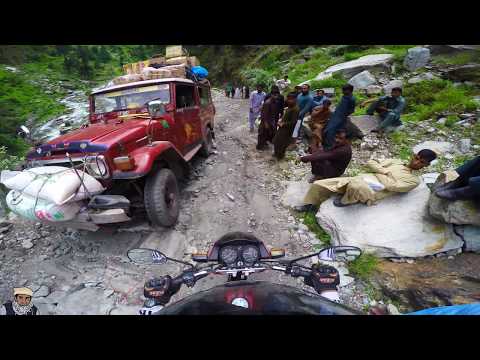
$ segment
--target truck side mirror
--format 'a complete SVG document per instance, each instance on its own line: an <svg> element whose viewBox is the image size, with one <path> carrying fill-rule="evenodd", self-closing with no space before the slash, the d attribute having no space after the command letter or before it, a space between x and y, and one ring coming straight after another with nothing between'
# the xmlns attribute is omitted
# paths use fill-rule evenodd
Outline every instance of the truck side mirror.
<svg viewBox="0 0 480 360"><path fill-rule="evenodd" d="M147 105L148 111L149 113L152 118L156 118L160 117L166 113L165 106L163 102L159 100L151 100Z"/></svg>

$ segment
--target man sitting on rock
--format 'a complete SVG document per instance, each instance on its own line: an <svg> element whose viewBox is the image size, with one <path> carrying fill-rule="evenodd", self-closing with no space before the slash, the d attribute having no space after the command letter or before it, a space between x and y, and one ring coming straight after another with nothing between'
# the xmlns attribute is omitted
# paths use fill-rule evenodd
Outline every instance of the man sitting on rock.
<svg viewBox="0 0 480 360"><path fill-rule="evenodd" d="M436 154L431 150L425 149L413 156L409 164L405 165L402 160L396 159L389 159L382 161L371 160L366 164L371 172L358 175L354 177L339 177L316 181L313 183L304 200L305 204L319 205L324 201L329 198L332 193L343 194L334 200L334 205L340 207L352 205L360 202L368 205L372 205L377 201L397 193L405 193L410 191L419 185L421 181L420 177L413 174L413 170L419 170L430 165L431 162L436 158Z"/></svg>
<svg viewBox="0 0 480 360"><path fill-rule="evenodd" d="M463 200L473 200L480 201L480 155L475 158L468 161L455 170L460 176L453 181L451 181L436 189L435 194L440 198L452 201Z"/></svg>
<svg viewBox="0 0 480 360"><path fill-rule="evenodd" d="M400 118L400 116L403 111L405 107L405 101L402 96L402 89L398 87L394 87L391 92L391 96L385 96L381 97L372 103L368 109L367 112L368 115L373 115L376 111L383 120L377 128L372 130L372 132L383 132L394 127L397 127L402 125Z"/></svg>
<svg viewBox="0 0 480 360"><path fill-rule="evenodd" d="M309 183L319 180L338 177L342 175L347 167L352 157L352 148L347 138L346 130L342 129L337 131L335 139L335 144L333 148L329 150L318 149L312 154L301 157L300 160L305 163L310 161L312 168L312 172L313 176L309 179Z"/></svg>

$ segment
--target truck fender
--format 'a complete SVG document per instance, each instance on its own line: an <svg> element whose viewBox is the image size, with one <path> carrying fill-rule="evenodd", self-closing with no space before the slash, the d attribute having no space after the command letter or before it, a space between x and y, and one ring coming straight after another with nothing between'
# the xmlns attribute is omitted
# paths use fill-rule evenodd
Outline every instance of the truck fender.
<svg viewBox="0 0 480 360"><path fill-rule="evenodd" d="M158 141L148 145L144 146L135 150L130 153L135 162L135 166L134 170L127 172L114 172L114 179L133 179L143 177L152 171L152 170L161 166L165 166L171 169L176 174L177 178L181 178L187 174L189 170L189 165L173 144L167 141Z"/></svg>

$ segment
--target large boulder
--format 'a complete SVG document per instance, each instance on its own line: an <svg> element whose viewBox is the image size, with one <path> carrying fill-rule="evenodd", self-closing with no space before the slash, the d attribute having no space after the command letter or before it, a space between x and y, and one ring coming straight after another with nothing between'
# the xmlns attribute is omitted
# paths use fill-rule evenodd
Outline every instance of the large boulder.
<svg viewBox="0 0 480 360"><path fill-rule="evenodd" d="M454 54L463 52L467 51L471 52L472 51L476 51L480 50L480 46L478 45L430 45L429 48L431 52L432 55L447 54Z"/></svg>
<svg viewBox="0 0 480 360"><path fill-rule="evenodd" d="M333 74L338 73L342 74L345 78L350 78L363 71L369 69L369 70L374 69L390 70L390 64L393 60L393 54L376 54L374 55L369 55L361 57L355 60L350 61L343 63L337 64L328 68L324 71L317 75L317 77L313 80L322 80L331 77ZM310 80L303 83L302 84L308 83L312 80Z"/></svg>
<svg viewBox="0 0 480 360"><path fill-rule="evenodd" d="M382 92L382 87L378 85L370 85L365 88L367 96L368 95L374 95L381 94Z"/></svg>
<svg viewBox="0 0 480 360"><path fill-rule="evenodd" d="M331 198L324 202L316 215L318 223L331 235L332 240L335 245L347 245L356 246L379 257L422 257L461 248L463 244L461 238L454 233L452 226L431 218L428 214L428 201L430 192L428 188L423 182L410 192L405 194L397 194L382 200L377 205L368 207L362 204L358 204L347 207L335 207Z"/></svg>
<svg viewBox="0 0 480 360"><path fill-rule="evenodd" d="M350 84L354 87L355 90L364 89L365 89L370 85L376 84L376 80L374 76L367 70L366 70L352 77L348 82Z"/></svg>
<svg viewBox="0 0 480 360"><path fill-rule="evenodd" d="M363 134L366 135L372 130L376 128L377 128L381 121L380 117L376 115L371 116L369 115L360 115L358 116L350 116L350 119L353 124L358 127Z"/></svg>
<svg viewBox="0 0 480 360"><path fill-rule="evenodd" d="M454 201L454 202L439 198L433 192L429 199L428 206L430 215L435 218L449 224L464 225L471 225L480 226L480 204L477 204L471 201ZM433 187L435 189L442 185L447 181L451 181L454 177L447 178L446 174L441 174L436 181Z"/></svg>
<svg viewBox="0 0 480 360"><path fill-rule="evenodd" d="M480 226L465 225L467 226L461 226L456 229L462 236L465 242L465 251L469 252L473 252L480 253Z"/></svg>
<svg viewBox="0 0 480 360"><path fill-rule="evenodd" d="M423 73L417 76L415 76L409 79L408 82L409 84L413 84L424 81L429 81L439 79L438 77L429 72L425 72L427 73Z"/></svg>
<svg viewBox="0 0 480 360"><path fill-rule="evenodd" d="M422 47L409 48L406 56L404 60L404 67L410 71L414 71L425 66L429 62L430 58L430 49Z"/></svg>
<svg viewBox="0 0 480 360"><path fill-rule="evenodd" d="M445 75L449 80L454 81L462 82L467 81L480 83L480 64L466 64L468 65L455 66L450 68L445 71Z"/></svg>
<svg viewBox="0 0 480 360"><path fill-rule="evenodd" d="M455 146L454 144L449 142L431 141L426 141L416 145L413 149L413 151L415 154L424 149L429 149L435 152L439 155L445 154L446 153L450 153L455 151Z"/></svg>

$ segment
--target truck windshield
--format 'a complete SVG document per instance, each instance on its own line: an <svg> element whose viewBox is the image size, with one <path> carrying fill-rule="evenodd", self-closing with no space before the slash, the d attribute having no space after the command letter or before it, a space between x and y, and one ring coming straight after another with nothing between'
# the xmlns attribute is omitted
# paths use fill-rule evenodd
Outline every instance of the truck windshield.
<svg viewBox="0 0 480 360"><path fill-rule="evenodd" d="M169 84L158 84L160 85L145 86L110 92L94 95L95 114L107 113L108 112L132 109L141 108L145 106L150 101L155 100L159 100L166 104L170 103L170 97Z"/></svg>

